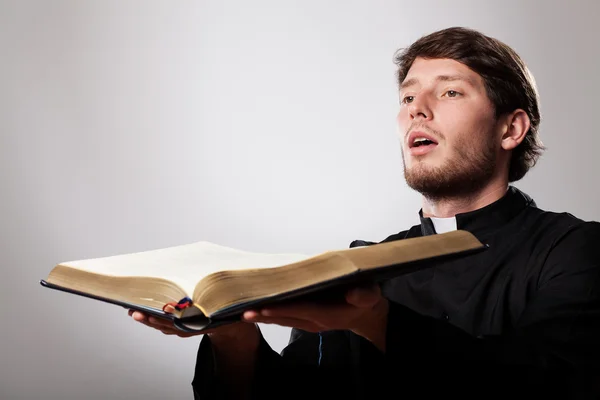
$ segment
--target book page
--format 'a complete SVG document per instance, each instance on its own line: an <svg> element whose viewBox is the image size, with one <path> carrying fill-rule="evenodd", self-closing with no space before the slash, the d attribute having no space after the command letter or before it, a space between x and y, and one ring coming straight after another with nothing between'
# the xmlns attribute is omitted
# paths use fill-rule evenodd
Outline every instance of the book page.
<svg viewBox="0 0 600 400"><path fill-rule="evenodd" d="M115 276L137 276L163 278L172 281L177 284L191 296L198 281L211 273L226 270L237 270L255 268L265 268L281 266L306 259L311 256L299 254L269 254L244 251L214 244L209 242L199 242L190 244L142 252L99 258L66 262L59 264L91 272Z"/></svg>

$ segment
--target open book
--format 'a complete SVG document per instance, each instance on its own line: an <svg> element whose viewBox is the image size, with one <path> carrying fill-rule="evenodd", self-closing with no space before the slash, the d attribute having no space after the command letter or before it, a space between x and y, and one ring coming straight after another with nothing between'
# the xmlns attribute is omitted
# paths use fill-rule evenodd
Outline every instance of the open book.
<svg viewBox="0 0 600 400"><path fill-rule="evenodd" d="M40 281L43 286L149 313L156 316L172 319L181 330L198 331L239 320L244 311L277 302L290 301L302 297L325 298L353 285L378 282L423 268L432 267L442 259L466 256L486 247L467 231L459 231L326 252L316 255L290 254L268 254L244 251L206 242L201 242L148 251L60 263L53 268L46 279ZM177 307L174 313L166 313L162 310L168 303Z"/></svg>

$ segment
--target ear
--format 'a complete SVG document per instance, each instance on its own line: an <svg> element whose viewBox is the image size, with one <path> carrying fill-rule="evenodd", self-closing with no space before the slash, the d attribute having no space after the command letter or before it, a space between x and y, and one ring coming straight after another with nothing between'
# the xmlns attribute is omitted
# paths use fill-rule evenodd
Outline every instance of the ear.
<svg viewBox="0 0 600 400"><path fill-rule="evenodd" d="M525 138L530 126L530 119L526 112L521 109L517 109L505 117L505 124L503 124L502 140L501 145L504 150L511 150L517 147Z"/></svg>

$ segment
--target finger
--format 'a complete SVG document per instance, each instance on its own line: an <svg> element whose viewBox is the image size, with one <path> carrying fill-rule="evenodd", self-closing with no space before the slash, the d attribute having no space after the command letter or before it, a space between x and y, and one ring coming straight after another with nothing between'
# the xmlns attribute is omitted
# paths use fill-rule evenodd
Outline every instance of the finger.
<svg viewBox="0 0 600 400"><path fill-rule="evenodd" d="M156 328L164 334L169 335L174 335L181 336L183 337L186 333L179 330L175 328L162 327L158 328Z"/></svg>
<svg viewBox="0 0 600 400"><path fill-rule="evenodd" d="M330 318L332 313L342 312L348 308L348 304L334 305L322 305L306 302L296 303L291 305L267 307L259 311L259 315L267 317L291 317L301 319L312 319L316 317L329 316Z"/></svg>
<svg viewBox="0 0 600 400"><path fill-rule="evenodd" d="M160 318L152 317L146 315L138 311L128 310L128 315L133 317L136 321L142 324L160 331L164 334L169 335L177 335L177 336L186 338L188 337L195 336L199 333L191 333L182 331L177 328L173 325L172 321Z"/></svg>
<svg viewBox="0 0 600 400"><path fill-rule="evenodd" d="M290 305L266 308L260 311L260 317L292 319L310 321L320 326L331 326L338 325L340 321L346 319L350 313L356 309L352 306L347 304L326 305L322 305L306 302L308 303L298 303Z"/></svg>
<svg viewBox="0 0 600 400"><path fill-rule="evenodd" d="M151 316L148 317L148 322L152 324L157 326L161 326L174 327L174 322L170 319L162 318Z"/></svg>
<svg viewBox="0 0 600 400"><path fill-rule="evenodd" d="M155 318L149 318L139 322L149 327L157 330L167 335L175 335L183 337L188 337L194 335L182 331L171 325L172 326L162 324L158 324L150 322L150 320Z"/></svg>
<svg viewBox="0 0 600 400"><path fill-rule="evenodd" d="M168 326L160 325L156 325L155 328L156 329L167 335L176 335L176 336L185 338L190 337L197 336L201 334L205 334L207 332L189 332L181 330L175 326L173 325Z"/></svg>
<svg viewBox="0 0 600 400"><path fill-rule="evenodd" d="M373 285L371 286L359 287L349 290L346 295L346 301L350 304L356 307L363 308L367 308L375 306L382 299L381 290L378 285Z"/></svg>
<svg viewBox="0 0 600 400"><path fill-rule="evenodd" d="M140 323L151 328L158 329L155 325L151 324L146 320L141 320L143 321L137 321Z"/></svg>
<svg viewBox="0 0 600 400"><path fill-rule="evenodd" d="M165 306L164 311L167 313L172 313L176 311L176 309L171 305L169 304Z"/></svg>
<svg viewBox="0 0 600 400"><path fill-rule="evenodd" d="M257 318L260 316L260 311L252 310L246 310L242 315L242 320L248 322L252 322Z"/></svg>
<svg viewBox="0 0 600 400"><path fill-rule="evenodd" d="M149 316L137 311L136 311L134 312L133 312L132 316L134 320L143 324L152 327L157 328L165 326L169 326L169 324L166 324L158 321L161 319Z"/></svg>
<svg viewBox="0 0 600 400"><path fill-rule="evenodd" d="M143 322L147 320L147 316L144 314L138 311L133 311L131 315L132 315L133 319L139 322Z"/></svg>
<svg viewBox="0 0 600 400"><path fill-rule="evenodd" d="M278 325L280 326L287 327L295 328L310 332L318 332L324 329L323 327L316 323L312 321L304 320L295 318L279 317L265 317L258 315L260 316L255 317L252 322L258 323Z"/></svg>

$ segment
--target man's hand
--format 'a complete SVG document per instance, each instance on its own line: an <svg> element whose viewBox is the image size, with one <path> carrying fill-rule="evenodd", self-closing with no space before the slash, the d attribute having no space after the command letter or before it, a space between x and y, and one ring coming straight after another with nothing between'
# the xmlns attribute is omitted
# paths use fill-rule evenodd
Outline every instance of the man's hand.
<svg viewBox="0 0 600 400"><path fill-rule="evenodd" d="M389 303L382 295L378 285L352 289L346 293L345 301L334 305L319 303L293 303L289 305L274 306L255 311L244 312L243 319L249 322L272 324L297 328L311 332L317 332L331 330L350 330L357 334L366 338L382 351L385 352L385 341Z"/></svg>
<svg viewBox="0 0 600 400"><path fill-rule="evenodd" d="M156 329L167 335L176 335L180 337L189 337L198 335L200 333L194 332L186 332L182 331L175 327L172 321L167 319L156 317L149 315L143 313L139 311L129 310L128 315L132 317L134 320L152 328ZM165 309L166 312L171 313L176 310L171 306L167 306Z"/></svg>
<svg viewBox="0 0 600 400"><path fill-rule="evenodd" d="M216 335L216 340L227 339L234 339L238 337L244 339L256 336L256 327L252 324L244 322L234 323L199 332L185 332L175 327L172 321L167 319L151 316L138 311L129 310L128 313L134 320L152 328L158 330L167 335L175 335L184 338L206 334L212 337ZM170 313L176 311L171 305L165 306L165 312Z"/></svg>

